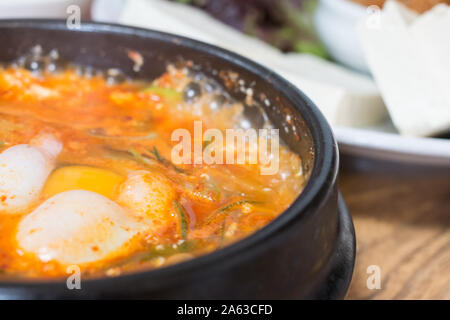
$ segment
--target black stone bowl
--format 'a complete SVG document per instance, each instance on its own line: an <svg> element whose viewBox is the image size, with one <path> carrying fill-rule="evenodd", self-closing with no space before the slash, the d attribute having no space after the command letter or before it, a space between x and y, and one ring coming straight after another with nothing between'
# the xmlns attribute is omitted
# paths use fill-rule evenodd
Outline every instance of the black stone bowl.
<svg viewBox="0 0 450 320"><path fill-rule="evenodd" d="M280 134L285 143L302 157L304 173L309 179L304 190L291 206L274 221L256 233L234 244L204 256L185 262L156 270L128 274L112 278L81 280L81 290L68 290L64 280L47 281L0 279L0 298L147 298L194 299L335 299L344 297L351 279L355 256L355 237L351 217L337 189L338 161L338 149L330 127L316 106L299 90L277 74L243 57L210 45L174 35L117 25L90 23L82 23L80 29L69 30L64 21L41 20L0 20L0 63L8 63L27 53L34 45L41 45L45 52L56 48L63 59L72 63L101 69L118 68L133 78L153 79L162 74L168 62L193 61L193 67L223 84L231 95L238 99L243 99L244 95L241 87L252 88L255 103L263 107L274 125L280 129ZM134 63L127 57L130 50L139 52L145 60L139 72L133 70Z"/></svg>

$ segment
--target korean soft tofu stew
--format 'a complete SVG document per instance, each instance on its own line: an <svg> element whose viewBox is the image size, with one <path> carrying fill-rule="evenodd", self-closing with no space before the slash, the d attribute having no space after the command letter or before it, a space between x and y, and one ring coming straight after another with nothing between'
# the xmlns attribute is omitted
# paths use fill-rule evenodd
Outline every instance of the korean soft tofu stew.
<svg viewBox="0 0 450 320"><path fill-rule="evenodd" d="M67 266L78 265L85 276L115 276L132 271L153 269L176 263L209 253L249 235L271 222L297 198L305 184L300 157L281 142L275 146L275 135L261 136L244 114L244 102L235 101L214 81L189 69L189 61L182 65L169 65L165 74L151 82L131 80L115 69L100 72L92 68L59 64L58 51L34 47L29 54L0 68L0 270L2 277L53 278L65 277ZM263 114L260 129L266 128L270 133L271 124ZM139 65L139 52L129 52L130 57ZM246 133L242 140L237 133ZM265 149L265 161L260 156ZM271 167L276 160L276 171Z"/></svg>

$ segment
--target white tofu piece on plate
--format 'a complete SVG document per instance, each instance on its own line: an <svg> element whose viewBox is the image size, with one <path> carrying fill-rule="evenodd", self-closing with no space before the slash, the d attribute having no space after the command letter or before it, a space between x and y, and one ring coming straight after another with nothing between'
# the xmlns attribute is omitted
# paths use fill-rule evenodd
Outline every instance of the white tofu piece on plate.
<svg viewBox="0 0 450 320"><path fill-rule="evenodd" d="M430 136L449 131L450 127L450 6L443 4L438 5L426 13L420 15L395 1L388 1L379 16L379 23L375 26L362 22L359 26L360 39L370 67L392 119L397 129L403 134L411 136Z"/></svg>

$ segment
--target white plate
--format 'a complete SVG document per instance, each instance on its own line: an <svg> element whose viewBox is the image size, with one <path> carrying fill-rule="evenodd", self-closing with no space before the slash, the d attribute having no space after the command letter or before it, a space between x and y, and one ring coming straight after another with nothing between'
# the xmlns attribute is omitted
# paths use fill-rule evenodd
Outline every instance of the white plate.
<svg viewBox="0 0 450 320"><path fill-rule="evenodd" d="M358 128L340 127L333 128L340 148L340 151L344 153L379 159L430 165L444 165L450 167L450 139L426 138L416 138L400 136L395 129L390 121L387 121L375 127ZM93 5L91 14L93 19L97 21L108 22L117 22L124 4L125 0L95 0ZM329 0L324 2L330 3L337 0ZM364 13L365 9L360 9Z"/></svg>
<svg viewBox="0 0 450 320"><path fill-rule="evenodd" d="M366 157L375 159L426 165L433 165L450 167L450 139L430 138L419 138L402 136L397 133L391 122L387 122L377 127L365 128L350 128L340 127L334 128L335 135L342 153Z"/></svg>

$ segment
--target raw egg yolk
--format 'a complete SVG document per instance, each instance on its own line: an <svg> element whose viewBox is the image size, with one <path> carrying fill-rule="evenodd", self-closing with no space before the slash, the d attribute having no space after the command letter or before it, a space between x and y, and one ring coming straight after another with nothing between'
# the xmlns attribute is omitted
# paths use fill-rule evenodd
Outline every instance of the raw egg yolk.
<svg viewBox="0 0 450 320"><path fill-rule="evenodd" d="M68 166L57 169L53 172L48 179L44 188L43 194L46 199L62 192L73 190L85 190L95 192L111 199L115 197L117 191L120 185L125 179L121 175L104 169L85 166Z"/></svg>

